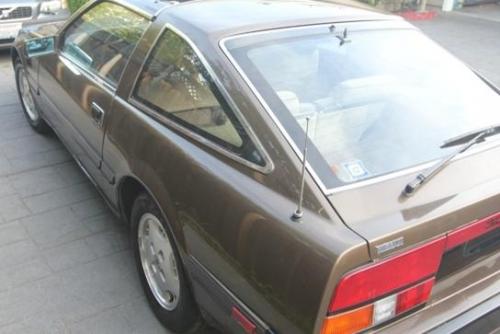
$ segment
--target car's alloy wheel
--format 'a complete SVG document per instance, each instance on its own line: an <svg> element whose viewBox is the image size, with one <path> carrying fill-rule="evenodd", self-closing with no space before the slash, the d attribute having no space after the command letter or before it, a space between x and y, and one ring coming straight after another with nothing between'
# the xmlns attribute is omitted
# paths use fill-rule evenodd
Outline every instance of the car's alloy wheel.
<svg viewBox="0 0 500 334"><path fill-rule="evenodd" d="M25 69L19 58L17 59L15 65L15 74L16 82L18 93L24 113L28 121L32 128L38 132L42 133L46 133L49 129L49 128L41 116L33 95L27 78L27 74Z"/></svg>
<svg viewBox="0 0 500 334"><path fill-rule="evenodd" d="M178 303L180 290L180 286L177 265L173 249L165 230L157 217L150 213L144 213L140 219L138 229L138 245L141 264L151 291L159 304L167 310L174 310Z"/></svg>
<svg viewBox="0 0 500 334"><path fill-rule="evenodd" d="M142 193L135 199L131 215L131 238L140 279L147 298L152 309L159 320L169 329L178 333L199 333L203 325L199 312L191 293L187 276L184 271L181 259L172 234L166 221L156 203L148 194Z"/></svg>
<svg viewBox="0 0 500 334"><path fill-rule="evenodd" d="M39 120L40 116L36 108L29 84L26 75L24 68L21 67L18 72L19 88L19 92L23 105L28 116L34 123Z"/></svg>

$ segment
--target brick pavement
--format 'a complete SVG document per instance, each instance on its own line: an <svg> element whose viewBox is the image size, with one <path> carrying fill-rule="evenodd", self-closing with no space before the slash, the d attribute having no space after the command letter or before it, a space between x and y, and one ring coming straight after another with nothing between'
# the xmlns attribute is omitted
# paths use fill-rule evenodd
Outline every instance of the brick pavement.
<svg viewBox="0 0 500 334"><path fill-rule="evenodd" d="M16 94L12 69L7 52L0 52L0 329L0 333L166 333L147 306L136 272L128 241L127 229L113 217L94 188L79 169L63 146L54 135L42 136L32 131L26 123Z"/></svg>
<svg viewBox="0 0 500 334"><path fill-rule="evenodd" d="M412 23L419 27L422 31L486 77L500 88L500 4L490 4L488 5L467 7L460 11L445 13L439 13L438 17L433 20L413 22Z"/></svg>

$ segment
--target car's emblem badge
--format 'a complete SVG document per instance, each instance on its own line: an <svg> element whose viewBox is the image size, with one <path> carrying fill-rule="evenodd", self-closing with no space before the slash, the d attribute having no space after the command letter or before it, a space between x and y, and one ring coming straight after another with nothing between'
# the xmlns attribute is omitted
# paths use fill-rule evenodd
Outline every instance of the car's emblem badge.
<svg viewBox="0 0 500 334"><path fill-rule="evenodd" d="M379 255L394 249L397 248L402 247L404 244L404 237L400 237L398 238L382 244L378 245L375 246L377 250L378 255Z"/></svg>

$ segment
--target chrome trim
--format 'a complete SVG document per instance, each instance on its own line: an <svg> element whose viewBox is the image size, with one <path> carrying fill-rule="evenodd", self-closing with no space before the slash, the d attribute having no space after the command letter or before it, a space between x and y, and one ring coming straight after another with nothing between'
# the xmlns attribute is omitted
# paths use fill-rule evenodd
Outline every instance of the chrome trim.
<svg viewBox="0 0 500 334"><path fill-rule="evenodd" d="M104 123L104 118L105 120L106 113L103 108L99 106L96 102L93 101L91 104L91 115L94 122L98 128L102 128ZM94 116L94 112L98 114L96 114Z"/></svg>
<svg viewBox="0 0 500 334"><path fill-rule="evenodd" d="M116 95L114 100L118 100L122 103L131 107L137 112L144 114L164 125L173 128L184 135L208 147L233 160L245 166L266 174L270 173L273 169L268 169L267 166L261 166L251 162L223 148L219 145L204 137L203 136L193 132L173 120L161 115L161 114L133 98L132 98L127 101Z"/></svg>
<svg viewBox="0 0 500 334"><path fill-rule="evenodd" d="M267 33L273 31L296 29L304 28L292 27L294 28L275 29L268 31L261 32L263 31L241 34L224 38L219 41L219 46L236 70L240 75L259 101L269 116L273 121L301 161L303 160L303 154L299 148L285 129L262 96L257 90L251 81L226 47L225 43L230 40L247 36ZM306 161L306 169L313 178L323 192L328 195L328 190L325 186L308 161ZM329 25L325 24L324 26L328 27Z"/></svg>
<svg viewBox="0 0 500 334"><path fill-rule="evenodd" d="M115 96L117 88L112 85L102 78L81 65L77 62L73 61L72 59L68 57L61 51L58 54L59 59L76 75L84 75L87 79L91 81L97 86L107 91L110 95ZM79 74L76 72L80 72Z"/></svg>
<svg viewBox="0 0 500 334"><path fill-rule="evenodd" d="M215 73L210 65L201 52L190 38L168 22L156 37L152 47L148 51L133 83L132 88L127 99L128 104L133 105L137 110L142 111L163 123L167 123L186 135L209 147L235 161L263 173L268 174L274 170L274 164L267 152L250 126L245 119L242 113ZM265 166L261 166L247 160L229 151L200 135L193 132L174 121L162 116L157 112L146 106L134 98L133 94L143 71L146 63L150 57L155 46L156 46L166 30L170 30L181 38L191 47L206 69L227 103L257 149L262 156L265 162Z"/></svg>
<svg viewBox="0 0 500 334"><path fill-rule="evenodd" d="M277 127L300 160L304 159L300 148L296 144L252 82L238 63L234 58L225 45L228 41L245 37L272 33L278 31L284 31L304 29L316 27L328 27L332 24L315 24L306 26L280 28L254 32L239 34L223 38L219 41L219 46L239 74L248 86ZM332 188L327 188L321 179L309 163L306 164L306 168L323 193L327 196L345 191L356 189L397 178L403 176L413 174L431 167L442 159L435 159L435 160L397 171L353 183ZM450 163L490 149L500 145L500 138L487 145L478 146L461 155L456 157L450 161ZM390 22L399 24L399 27L408 27L403 21L395 20ZM338 24L349 24L349 22L339 22ZM354 22L358 24L364 22Z"/></svg>
<svg viewBox="0 0 500 334"><path fill-rule="evenodd" d="M58 57L61 62L76 76L80 76L82 74L76 65L75 65L69 60L65 57L61 55L61 56Z"/></svg>
<svg viewBox="0 0 500 334"><path fill-rule="evenodd" d="M331 194L338 193L344 191L367 186L386 181L400 177L408 175L408 176L427 169L430 168L443 159L436 159L429 162L424 163L404 169L386 174L374 177L366 180L351 184L330 189ZM480 146L477 146L451 160L450 163L464 159L469 157L495 148L500 146L500 138L497 138L488 143L484 143Z"/></svg>

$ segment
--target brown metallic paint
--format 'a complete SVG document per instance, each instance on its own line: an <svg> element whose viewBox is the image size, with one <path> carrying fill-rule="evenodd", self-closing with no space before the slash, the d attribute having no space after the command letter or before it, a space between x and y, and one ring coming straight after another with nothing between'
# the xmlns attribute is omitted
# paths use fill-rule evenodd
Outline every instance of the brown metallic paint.
<svg viewBox="0 0 500 334"><path fill-rule="evenodd" d="M268 325L278 333L319 333L334 287L345 272L402 250L397 249L378 255L376 245L404 236L405 249L445 233L451 229L500 210L500 172L490 167L499 165L500 148L494 148L455 161L412 199L400 200L401 187L415 175L404 175L379 183L336 193L326 197L310 176L306 174L305 213L303 221L297 223L290 218L296 207L299 185L301 162L252 92L218 46L221 38L251 31L299 25L366 20L393 20L389 16L341 5L331 7L328 16L311 15L301 20L295 18L272 22L254 16L233 27L231 21L204 22L202 12L194 10L188 19L189 3L164 8L155 1L133 1L133 5L155 18L132 55L115 94L95 77L83 71L78 79L61 61L59 52L33 61L41 67L29 71L33 79L38 75L41 94L37 99L47 119L75 157L90 175L114 210L124 215L122 186L131 180L139 183L154 197L170 224L199 304L228 332L238 331L230 319L230 303L239 304L245 312L262 321L261 331ZM273 166L267 173L242 164L182 132L165 120L152 115L130 98L134 84L150 49L166 25L171 24L194 42L260 141ZM428 329L467 309L465 299L479 303L499 292L498 279L500 266L498 254L481 259L462 271L438 282L431 303L413 315L396 321L382 329L398 333L418 328ZM103 129L98 129L89 118L90 101L97 101L107 111ZM22 45L19 41L18 52L23 58ZM223 6L225 1L214 1L215 6ZM306 2L312 6L320 6L318 2Z"/></svg>

